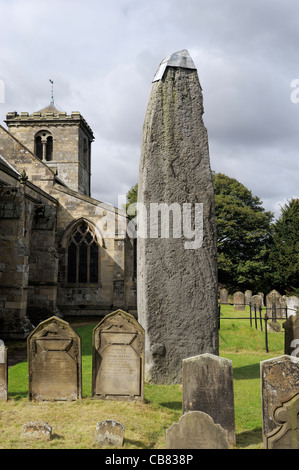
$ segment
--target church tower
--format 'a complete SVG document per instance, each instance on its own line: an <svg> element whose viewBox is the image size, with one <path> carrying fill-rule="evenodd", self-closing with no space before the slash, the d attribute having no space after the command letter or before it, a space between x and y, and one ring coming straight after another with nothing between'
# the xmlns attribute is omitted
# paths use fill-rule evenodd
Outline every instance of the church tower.
<svg viewBox="0 0 299 470"><path fill-rule="evenodd" d="M60 181L73 190L89 197L90 195L91 157L91 144L94 139L93 132L83 117L79 112L72 112L69 116L66 112L62 112L54 106L54 101L51 100L50 105L39 111L31 113L21 111L20 115L16 112L7 113L5 122L11 134L21 142L41 160L45 162L57 175Z"/></svg>

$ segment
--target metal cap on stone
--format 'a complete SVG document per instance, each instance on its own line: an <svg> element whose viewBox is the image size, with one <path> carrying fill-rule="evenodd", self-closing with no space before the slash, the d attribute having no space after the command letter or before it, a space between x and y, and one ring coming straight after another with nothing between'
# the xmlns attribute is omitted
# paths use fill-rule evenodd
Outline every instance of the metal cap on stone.
<svg viewBox="0 0 299 470"><path fill-rule="evenodd" d="M173 53L168 56L162 60L156 73L154 77L153 82L161 80L167 67L178 67L192 69L196 69L193 61L189 53L185 48L183 50Z"/></svg>

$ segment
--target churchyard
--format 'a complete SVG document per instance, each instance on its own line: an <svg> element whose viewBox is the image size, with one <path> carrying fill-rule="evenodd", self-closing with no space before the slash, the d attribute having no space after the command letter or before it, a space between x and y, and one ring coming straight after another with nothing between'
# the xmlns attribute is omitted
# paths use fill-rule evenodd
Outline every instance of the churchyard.
<svg viewBox="0 0 299 470"><path fill-rule="evenodd" d="M144 401L115 401L93 399L92 386L92 334L95 324L74 328L82 339L82 398L74 401L29 401L28 368L27 360L8 368L8 401L0 401L0 419L1 439L0 448L5 449L42 448L53 449L74 448L83 449L88 448L95 449L99 447L95 439L96 426L99 421L112 420L122 424L125 429L122 449L166 449L166 430L179 421L182 414L182 385L144 385ZM269 352L265 353L264 332L254 326L250 326L248 305L243 312L234 310L233 305L221 305L221 317L233 317L222 321L219 333L220 348L219 355L232 361L233 365L235 422L236 442L235 449L263 449L262 436L262 413L260 379L260 361L284 355L284 330L277 332L268 332ZM22 427L25 423L37 421L47 422L52 428L51 440L22 438ZM8 354L13 345L8 345ZM277 320L281 325L283 320ZM240 320L243 315L246 319Z"/></svg>

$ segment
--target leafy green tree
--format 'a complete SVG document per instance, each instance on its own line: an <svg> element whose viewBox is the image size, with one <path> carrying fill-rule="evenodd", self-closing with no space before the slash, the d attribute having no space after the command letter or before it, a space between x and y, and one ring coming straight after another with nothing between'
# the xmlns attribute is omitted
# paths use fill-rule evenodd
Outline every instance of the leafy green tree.
<svg viewBox="0 0 299 470"><path fill-rule="evenodd" d="M259 198L253 195L251 191L235 179L220 173L214 173L213 177L215 196L215 202L218 254L218 275L219 283L235 289L242 289L263 290L269 280L269 271L268 256L270 244L271 222L274 214L265 211Z"/></svg>
<svg viewBox="0 0 299 470"><path fill-rule="evenodd" d="M288 293L299 294L299 199L291 199L281 210L281 215L278 220L274 223L273 228L272 247L270 253L269 260L271 267L271 276L273 280L273 287L282 293Z"/></svg>

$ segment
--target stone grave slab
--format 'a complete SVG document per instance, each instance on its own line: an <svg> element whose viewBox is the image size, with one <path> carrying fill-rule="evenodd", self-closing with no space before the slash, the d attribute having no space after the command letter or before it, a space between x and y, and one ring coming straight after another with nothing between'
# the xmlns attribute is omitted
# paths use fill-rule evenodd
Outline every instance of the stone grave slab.
<svg viewBox="0 0 299 470"><path fill-rule="evenodd" d="M289 400L297 394L299 393L299 358L288 355L283 355L278 357L263 361L260 364L261 389L262 405L262 420L263 438L268 434L275 430L277 426L273 417L273 410Z"/></svg>
<svg viewBox="0 0 299 470"><path fill-rule="evenodd" d="M8 372L7 353L7 349L4 344L4 343L1 339L0 342L0 400L5 400L5 402L8 398Z"/></svg>
<svg viewBox="0 0 299 470"><path fill-rule="evenodd" d="M92 393L94 398L124 400L144 400L144 345L145 339L144 330L135 318L130 314L121 310L118 310L108 315L97 325L93 331L93 366Z"/></svg>
<svg viewBox="0 0 299 470"><path fill-rule="evenodd" d="M273 431L267 434L264 438L264 447L267 449L299 449L299 394L297 393L290 399L274 409L272 413L273 421L277 426Z"/></svg>
<svg viewBox="0 0 299 470"><path fill-rule="evenodd" d="M298 309L296 315L292 315L283 323L283 327L285 331L285 348L284 350L285 354L294 356L299 357L299 311Z"/></svg>
<svg viewBox="0 0 299 470"><path fill-rule="evenodd" d="M67 322L55 316L54 316L42 322L41 322L29 336L27 340L29 377L29 399L41 401L57 401L64 400L71 401L82 397L82 378L81 355L81 338L71 327Z"/></svg>
<svg viewBox="0 0 299 470"><path fill-rule="evenodd" d="M239 291L237 292L235 292L233 296L234 310L241 311L245 310L245 296L243 292Z"/></svg>
<svg viewBox="0 0 299 470"><path fill-rule="evenodd" d="M181 417L178 423L173 424L170 428L166 430L166 449L229 449L229 444L226 431L218 424L215 424L212 418L206 413L199 411L191 411L181 416Z"/></svg>
<svg viewBox="0 0 299 470"><path fill-rule="evenodd" d="M101 421L97 423L95 435L95 440L99 445L104 446L115 447L119 448L122 447L124 438L125 429L123 425L113 420L108 420L104 421Z"/></svg>
<svg viewBox="0 0 299 470"><path fill-rule="evenodd" d="M233 377L232 362L231 360L207 353L183 360L183 413L191 411L201 411L208 414L213 419L216 424L220 424L227 432L230 445L235 445L235 428L234 405Z"/></svg>

